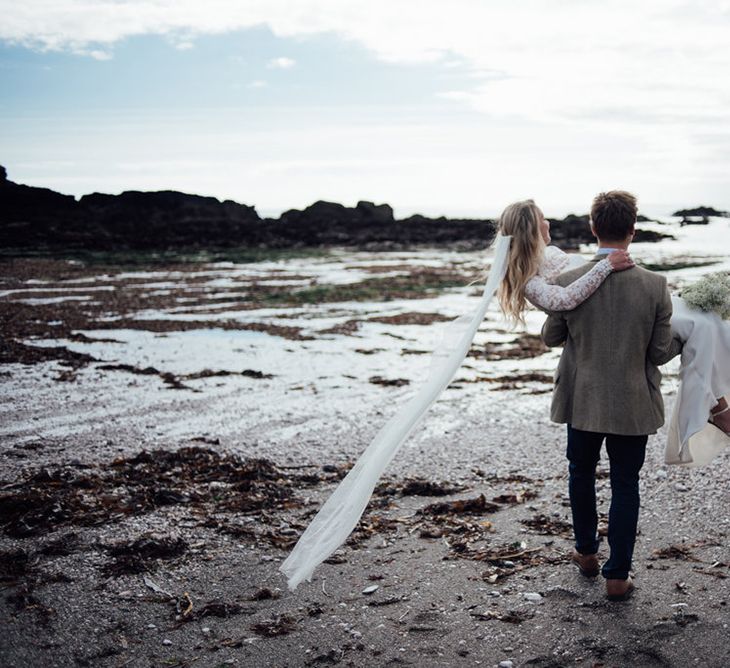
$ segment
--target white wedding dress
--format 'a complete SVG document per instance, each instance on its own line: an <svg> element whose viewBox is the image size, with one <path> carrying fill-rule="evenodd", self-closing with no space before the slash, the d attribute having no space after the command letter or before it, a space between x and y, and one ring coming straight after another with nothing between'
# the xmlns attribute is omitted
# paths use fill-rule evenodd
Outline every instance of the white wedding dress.
<svg viewBox="0 0 730 668"><path fill-rule="evenodd" d="M723 397L730 401L730 322L721 319L717 314L693 309L681 298L672 296L673 312L671 322L673 331L683 342L679 375L680 381L674 406L669 423L665 454L665 463L698 466L707 464L730 444L730 438L714 425L708 424L707 419L711 408L716 405L718 398Z"/></svg>
<svg viewBox="0 0 730 668"><path fill-rule="evenodd" d="M672 297L673 311L671 322L673 332L683 343L679 375L680 383L669 423L665 452L665 463L695 466L707 464L730 444L730 437L708 422L710 411L720 397L730 396L730 324L714 313L709 313L690 308L680 297ZM550 283L559 274L585 262L579 256L566 254L556 247L548 247L538 274L527 283L525 292L529 301L539 308L548 311L570 311L589 298L612 271L607 259L599 261L591 270L562 291Z"/></svg>

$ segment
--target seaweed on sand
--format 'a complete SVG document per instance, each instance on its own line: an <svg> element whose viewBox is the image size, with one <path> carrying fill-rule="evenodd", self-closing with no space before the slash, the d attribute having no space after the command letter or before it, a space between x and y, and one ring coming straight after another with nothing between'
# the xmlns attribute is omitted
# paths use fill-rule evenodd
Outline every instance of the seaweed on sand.
<svg viewBox="0 0 730 668"><path fill-rule="evenodd" d="M29 473L22 479L4 489L0 495L1 530L12 537L25 537L47 533L64 526L94 526L116 521L127 516L144 514L163 506L180 504L209 505L216 511L254 514L267 510L278 510L302 505L296 494L298 489L341 477L339 472L316 475L297 473L279 468L267 459L243 458L200 447L186 447L173 451L143 451L132 457L116 459L106 466L84 467L69 464L52 469L43 468Z"/></svg>

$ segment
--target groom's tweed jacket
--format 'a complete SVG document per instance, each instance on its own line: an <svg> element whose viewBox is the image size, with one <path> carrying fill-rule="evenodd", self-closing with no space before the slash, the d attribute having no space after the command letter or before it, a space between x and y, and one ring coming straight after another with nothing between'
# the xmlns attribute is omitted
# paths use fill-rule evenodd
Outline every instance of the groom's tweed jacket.
<svg viewBox="0 0 730 668"><path fill-rule="evenodd" d="M681 343L672 337L670 326L672 306L664 276L637 267L610 274L593 295L572 311L550 314L543 327L542 336L548 346L565 345L556 373L551 412L551 421L570 424L576 429L610 434L639 435L654 433L664 422L664 408L660 389L661 373L657 367L681 352ZM591 269L603 256L597 256L587 265L559 275L555 283L564 286L569 284Z"/></svg>

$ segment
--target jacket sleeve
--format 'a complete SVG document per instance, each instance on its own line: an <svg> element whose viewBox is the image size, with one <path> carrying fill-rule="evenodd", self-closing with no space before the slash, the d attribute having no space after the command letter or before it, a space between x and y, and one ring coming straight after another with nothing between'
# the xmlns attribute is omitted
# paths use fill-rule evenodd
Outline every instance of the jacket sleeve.
<svg viewBox="0 0 730 668"><path fill-rule="evenodd" d="M672 315L672 303L664 277L662 295L657 308L653 331L647 353L648 359L657 366L663 365L681 352L683 343L672 335L670 320Z"/></svg>
<svg viewBox="0 0 730 668"><path fill-rule="evenodd" d="M542 339L547 346L552 347L563 345L567 339L568 333L567 323L563 314L559 313L553 313L548 316L542 328Z"/></svg>

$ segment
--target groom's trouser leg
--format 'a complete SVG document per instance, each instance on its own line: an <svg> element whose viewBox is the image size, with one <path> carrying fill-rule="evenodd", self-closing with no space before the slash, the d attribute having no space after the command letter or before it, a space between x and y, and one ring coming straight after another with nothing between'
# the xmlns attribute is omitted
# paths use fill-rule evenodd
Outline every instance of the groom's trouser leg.
<svg viewBox="0 0 730 668"><path fill-rule="evenodd" d="M582 554L595 554L598 549L595 479L596 466L599 459L601 446L604 438L604 434L574 429L571 425L567 425L568 433L567 457L569 461L569 492L575 538L575 549Z"/></svg>
<svg viewBox="0 0 730 668"><path fill-rule="evenodd" d="M636 537L640 502L639 491L639 474L645 459L647 436L629 436L607 435L606 445L610 463L610 477L612 493L609 515L608 540L610 547L610 558L603 566L602 573L605 578L625 579L629 576Z"/></svg>

